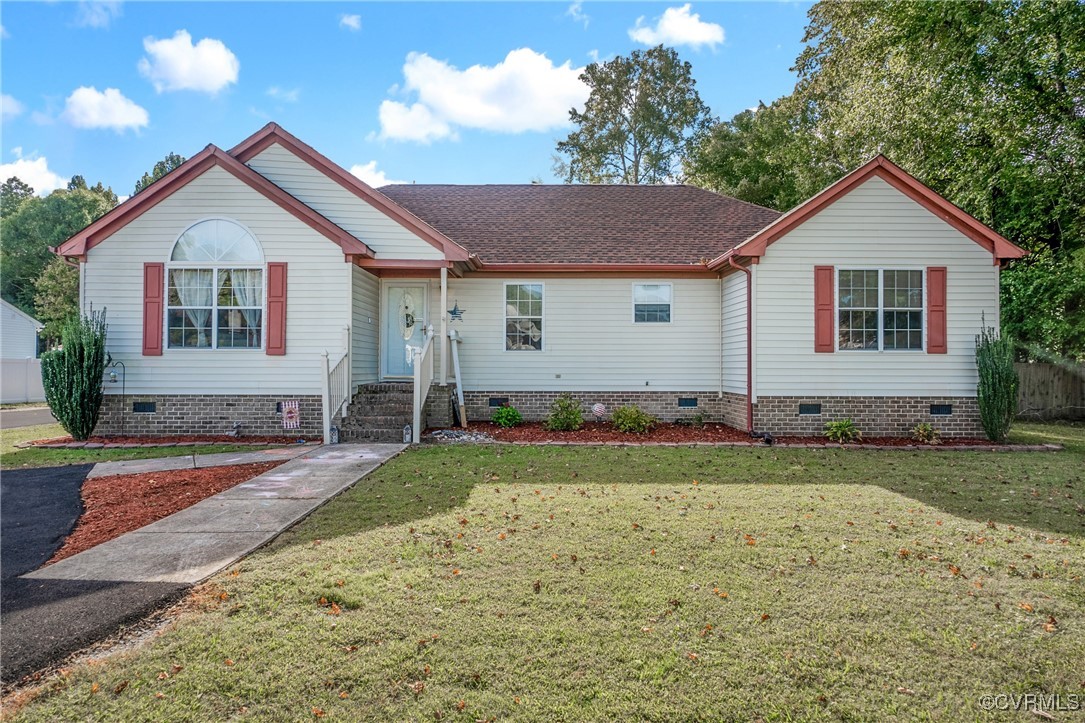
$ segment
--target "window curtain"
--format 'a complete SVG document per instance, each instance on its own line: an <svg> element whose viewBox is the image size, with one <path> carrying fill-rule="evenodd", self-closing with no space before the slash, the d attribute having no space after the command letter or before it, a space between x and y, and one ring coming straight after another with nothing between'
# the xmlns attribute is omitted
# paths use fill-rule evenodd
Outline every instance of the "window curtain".
<svg viewBox="0 0 1085 723"><path fill-rule="evenodd" d="M213 296L212 270L203 270L178 269L173 271L175 287L187 317L198 332L198 347L210 347L210 342L207 333L209 326Z"/></svg>
<svg viewBox="0 0 1085 723"><path fill-rule="evenodd" d="M230 271L234 295L238 305L244 307L241 312L245 320L247 333L251 344L254 340L260 325L260 314L263 298L261 278L261 271L256 269L235 269Z"/></svg>

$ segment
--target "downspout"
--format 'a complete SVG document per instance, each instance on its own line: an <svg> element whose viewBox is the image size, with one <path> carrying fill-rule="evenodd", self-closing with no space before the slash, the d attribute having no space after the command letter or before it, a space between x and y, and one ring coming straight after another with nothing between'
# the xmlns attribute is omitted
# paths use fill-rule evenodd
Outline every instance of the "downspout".
<svg viewBox="0 0 1085 723"><path fill-rule="evenodd" d="M747 432L752 435L754 431L753 414L753 387L752 348L752 272L747 268L736 263L733 256L728 256L727 261L732 268L743 272L746 276L746 391L746 404Z"/></svg>
<svg viewBox="0 0 1085 723"><path fill-rule="evenodd" d="M720 319L718 331L719 331L719 380L718 399L723 399L724 395L725 380L724 375L724 354L725 350L724 335L724 292L723 273L718 273L719 291L719 307Z"/></svg>

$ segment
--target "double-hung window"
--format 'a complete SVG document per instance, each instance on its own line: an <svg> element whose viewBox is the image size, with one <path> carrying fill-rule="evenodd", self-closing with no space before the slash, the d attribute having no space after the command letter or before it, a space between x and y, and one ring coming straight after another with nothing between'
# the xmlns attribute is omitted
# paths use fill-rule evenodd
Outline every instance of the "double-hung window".
<svg viewBox="0 0 1085 723"><path fill-rule="evenodd" d="M869 350L874 351L923 350L923 318L924 284L923 271L915 269L840 269L837 278L838 349L843 350Z"/></svg>
<svg viewBox="0 0 1085 723"><path fill-rule="evenodd" d="M543 310L544 288L542 283L505 283L505 313L506 351L543 351Z"/></svg>
<svg viewBox="0 0 1085 723"><path fill-rule="evenodd" d="M638 283L633 285L633 323L669 323L671 319L672 293L672 283L662 283L646 284Z"/></svg>
<svg viewBox="0 0 1085 723"><path fill-rule="evenodd" d="M222 218L198 222L183 233L175 245L168 268L167 303L167 344L169 348L238 349L260 349L263 343L264 275L260 246L248 231L237 223Z"/></svg>

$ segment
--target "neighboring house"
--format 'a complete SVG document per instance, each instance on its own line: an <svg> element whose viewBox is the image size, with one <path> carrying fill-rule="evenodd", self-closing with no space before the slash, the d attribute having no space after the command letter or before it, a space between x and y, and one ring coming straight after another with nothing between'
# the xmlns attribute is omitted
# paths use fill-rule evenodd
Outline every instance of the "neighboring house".
<svg viewBox="0 0 1085 723"><path fill-rule="evenodd" d="M703 414L740 428L779 433L819 433L826 421L851 416L866 434L906 434L918 422L930 422L947 436L979 434L973 340L983 322L998 327L999 264L1025 253L879 156L786 215L689 186L400 185L374 190L273 123L228 152L209 146L172 173L93 223L57 250L81 265L81 305L109 311L109 352L125 363L127 397L109 388L98 432L223 433L239 422L245 434L279 432L283 401L299 402L301 434L315 435L334 420L348 439L397 437L414 401L437 423L449 423L452 346L458 349L460 384L468 419L487 419L493 407L510 402L529 418L542 418L558 393L572 392L586 405L635 403L664 420ZM414 380L418 388L384 383ZM345 418L341 401L353 397Z"/></svg>
<svg viewBox="0 0 1085 723"><path fill-rule="evenodd" d="M44 392L41 381L40 364L38 358L38 333L44 325L5 300L0 300L0 380L0 403L14 403L44 401Z"/></svg>

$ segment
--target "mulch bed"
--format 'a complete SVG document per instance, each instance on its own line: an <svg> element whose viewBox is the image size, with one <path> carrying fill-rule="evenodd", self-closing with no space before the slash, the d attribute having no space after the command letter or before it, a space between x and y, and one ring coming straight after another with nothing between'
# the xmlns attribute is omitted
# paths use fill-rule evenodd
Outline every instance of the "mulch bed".
<svg viewBox="0 0 1085 723"><path fill-rule="evenodd" d="M752 438L745 432L726 425L709 423L703 427L687 426L668 423L659 424L646 434L622 433L607 422L586 422L580 430L569 432L549 431L544 429L541 423L526 423L506 430L491 422L470 423L466 431L488 435L498 442L529 443L554 443L593 444L608 443L657 444L694 444L699 443L764 444L760 439ZM928 447L905 437L864 437L861 442L864 447ZM821 436L781 436L774 439L779 444L811 446L840 446ZM997 447L987 439L953 437L943 440L943 445Z"/></svg>
<svg viewBox="0 0 1085 723"><path fill-rule="evenodd" d="M221 444L240 445L290 445L312 440L304 437L294 436L253 436L235 437L228 435L175 435L171 436L93 436L84 442L76 442L69 436L38 440L29 443L30 446L51 447L67 447L73 445L96 447L186 446Z"/></svg>
<svg viewBox="0 0 1085 723"><path fill-rule="evenodd" d="M285 463L281 460L251 464L164 471L87 479L81 488L84 510L72 532L47 564L58 561L161 519Z"/></svg>

